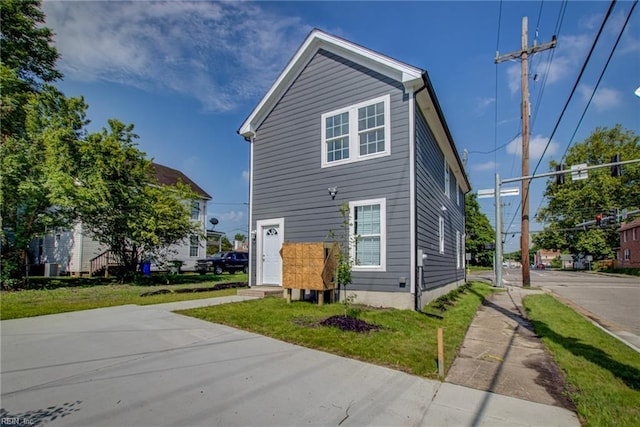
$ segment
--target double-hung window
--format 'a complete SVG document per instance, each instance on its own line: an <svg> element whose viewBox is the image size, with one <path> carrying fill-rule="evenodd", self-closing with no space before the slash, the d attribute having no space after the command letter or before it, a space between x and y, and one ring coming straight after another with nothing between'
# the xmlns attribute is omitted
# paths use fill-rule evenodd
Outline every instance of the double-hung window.
<svg viewBox="0 0 640 427"><path fill-rule="evenodd" d="M444 162L444 194L448 197L450 197L450 169L446 159L445 157Z"/></svg>
<svg viewBox="0 0 640 427"><path fill-rule="evenodd" d="M191 219L194 220L199 220L200 212L200 203L197 201L192 201L191 204Z"/></svg>
<svg viewBox="0 0 640 427"><path fill-rule="evenodd" d="M199 238L197 235L193 235L191 236L190 237L190 245L189 247L190 257L198 257L199 253Z"/></svg>
<svg viewBox="0 0 640 427"><path fill-rule="evenodd" d="M355 264L353 270L370 271L385 271L386 267L386 198L373 200L357 201L350 203L350 225L351 249L351 256Z"/></svg>
<svg viewBox="0 0 640 427"><path fill-rule="evenodd" d="M390 95L381 97L323 114L321 118L322 124L322 154L321 167L326 167L359 161L382 156L390 155Z"/></svg>
<svg viewBox="0 0 640 427"><path fill-rule="evenodd" d="M439 218L439 251L442 255L443 254L445 250L445 238L444 234L445 232L444 219L441 215Z"/></svg>

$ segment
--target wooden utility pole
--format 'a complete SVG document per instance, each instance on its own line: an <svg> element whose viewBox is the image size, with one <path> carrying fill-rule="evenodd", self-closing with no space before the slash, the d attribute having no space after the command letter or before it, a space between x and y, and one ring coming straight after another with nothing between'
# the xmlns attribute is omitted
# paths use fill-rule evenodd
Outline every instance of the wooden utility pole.
<svg viewBox="0 0 640 427"><path fill-rule="evenodd" d="M528 25L528 20L526 16L522 18L522 24L521 49L501 56L496 53L495 64L510 60L521 59L521 77L522 99L521 107L522 123L522 176L525 177L529 176L529 139L530 135L529 120L530 113L529 104L528 77L528 56L541 51L556 47L556 38L554 35L551 41L537 46L535 40L533 46L529 48L527 39ZM531 283L530 277L529 254L529 187L530 179L522 179L521 243L522 283L524 287L530 287ZM502 260L498 260L499 262L497 268L502 268Z"/></svg>

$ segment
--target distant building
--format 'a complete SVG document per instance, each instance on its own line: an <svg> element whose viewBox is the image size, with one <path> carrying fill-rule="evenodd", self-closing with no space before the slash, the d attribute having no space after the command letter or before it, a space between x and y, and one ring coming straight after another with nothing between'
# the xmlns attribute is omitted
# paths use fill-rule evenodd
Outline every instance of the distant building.
<svg viewBox="0 0 640 427"><path fill-rule="evenodd" d="M78 222L70 229L55 229L32 241L30 249L33 266L31 274L38 275L52 276L63 274L76 276L83 275L95 275L112 265L109 257L110 251L102 244L93 239L82 223ZM205 233L206 220L207 216L206 205L212 197L183 173L178 170L154 163L153 169L156 180L162 185L175 185L180 182L188 186L196 194L196 199L184 202L189 204L192 220L198 222L201 233ZM206 242L195 234L168 248L168 253L172 254L171 260L181 261L184 270L195 270L196 259L206 257ZM108 262L101 264L95 261L104 256Z"/></svg>
<svg viewBox="0 0 640 427"><path fill-rule="evenodd" d="M620 237L620 246L618 250L617 267L622 268L640 268L640 217L633 220L622 225L618 230Z"/></svg>
<svg viewBox="0 0 640 427"><path fill-rule="evenodd" d="M548 267L551 266L552 261L561 256L561 252L558 250L551 250L541 249L536 252L534 257L535 265L542 264Z"/></svg>

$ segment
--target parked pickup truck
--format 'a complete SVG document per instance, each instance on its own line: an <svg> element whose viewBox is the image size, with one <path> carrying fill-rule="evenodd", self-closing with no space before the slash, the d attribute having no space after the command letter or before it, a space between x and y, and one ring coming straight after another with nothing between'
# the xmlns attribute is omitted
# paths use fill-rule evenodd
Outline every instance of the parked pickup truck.
<svg viewBox="0 0 640 427"><path fill-rule="evenodd" d="M213 272L216 274L221 274L224 272L235 273L241 271L245 273L248 271L248 253L235 251L227 251L225 252L219 252L208 258L199 260L196 263L196 269L200 274L204 274L208 272Z"/></svg>

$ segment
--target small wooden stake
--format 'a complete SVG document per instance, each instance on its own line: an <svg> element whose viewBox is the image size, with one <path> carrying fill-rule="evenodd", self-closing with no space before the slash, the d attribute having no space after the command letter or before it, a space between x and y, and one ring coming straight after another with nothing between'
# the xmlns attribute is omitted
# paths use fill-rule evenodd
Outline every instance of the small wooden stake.
<svg viewBox="0 0 640 427"><path fill-rule="evenodd" d="M439 375L442 379L444 376L444 359L443 336L443 328L439 327L437 331L437 335L438 357L438 365Z"/></svg>

